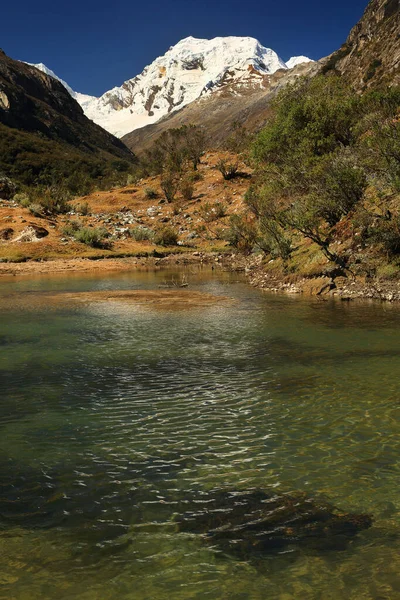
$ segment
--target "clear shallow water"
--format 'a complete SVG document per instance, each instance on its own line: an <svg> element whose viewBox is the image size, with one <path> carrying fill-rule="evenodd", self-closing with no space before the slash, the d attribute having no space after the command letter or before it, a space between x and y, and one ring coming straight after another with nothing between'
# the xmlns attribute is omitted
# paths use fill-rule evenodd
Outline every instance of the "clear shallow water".
<svg viewBox="0 0 400 600"><path fill-rule="evenodd" d="M116 303L29 310L29 292L122 289L152 289L181 274L172 272L138 273L101 278L48 278L2 282L0 294L25 293L27 310L6 310L0 317L0 597L9 600L83 600L258 599L360 599L383 600L400 598L400 425L399 386L400 364L400 308L394 306L319 302L263 294L237 281L236 275L189 273L190 289L235 297L236 303L178 312L143 309ZM216 490L246 490L252 488L283 493L300 491L323 496L344 511L372 513L375 526L358 534L343 551L313 552L297 546L254 563L223 554L201 536L178 532L175 520L188 496L201 502Z"/></svg>

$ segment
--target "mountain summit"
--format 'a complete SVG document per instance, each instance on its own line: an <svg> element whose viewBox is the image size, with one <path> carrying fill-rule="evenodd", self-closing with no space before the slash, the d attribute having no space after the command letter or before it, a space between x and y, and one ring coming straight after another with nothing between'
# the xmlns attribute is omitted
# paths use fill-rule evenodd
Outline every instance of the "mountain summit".
<svg viewBox="0 0 400 600"><path fill-rule="evenodd" d="M170 113L187 105L197 99L224 87L234 85L240 94L240 89L251 87L262 87L266 77L281 69L286 70L300 63L310 61L305 57L293 57L287 64L272 50L261 45L256 39L249 37L218 37L211 40L188 37L169 49L164 56L158 58L139 75L97 98L77 93L61 80L70 93L81 105L86 115L107 130L120 137L134 130L156 122ZM36 67L59 79L52 71L42 64L37 64Z"/></svg>

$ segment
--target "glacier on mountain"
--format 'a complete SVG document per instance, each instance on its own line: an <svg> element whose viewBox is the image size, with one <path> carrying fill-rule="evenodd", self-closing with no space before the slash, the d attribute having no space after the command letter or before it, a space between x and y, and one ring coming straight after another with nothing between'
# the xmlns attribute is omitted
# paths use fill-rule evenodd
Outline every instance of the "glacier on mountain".
<svg viewBox="0 0 400 600"><path fill-rule="evenodd" d="M188 37L171 47L164 56L158 58L139 75L127 81L120 87L116 87L97 98L76 92L42 63L33 65L61 82L75 99L80 103L86 115L105 129L119 137L159 120L168 114L184 106L225 86L232 85L240 91L240 87L262 86L266 76L271 75L280 69L286 70L296 65L311 60L304 57L294 57L286 63L272 50L263 46L253 37L218 37L211 40Z"/></svg>

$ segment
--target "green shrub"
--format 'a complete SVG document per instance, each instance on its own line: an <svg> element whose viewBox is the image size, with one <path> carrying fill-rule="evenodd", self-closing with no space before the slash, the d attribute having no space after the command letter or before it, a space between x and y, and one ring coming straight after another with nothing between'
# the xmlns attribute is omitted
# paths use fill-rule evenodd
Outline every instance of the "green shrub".
<svg viewBox="0 0 400 600"><path fill-rule="evenodd" d="M54 186L52 187L43 189L41 188L36 189L34 195L34 204L40 204L42 208L41 212L46 215L65 214L73 210L73 208L69 202L70 196L69 192L65 189Z"/></svg>
<svg viewBox="0 0 400 600"><path fill-rule="evenodd" d="M73 233L73 237L79 242L87 245L93 247L99 248L103 248L109 246L109 242L106 242L107 232L106 228L100 228L82 227Z"/></svg>
<svg viewBox="0 0 400 600"><path fill-rule="evenodd" d="M225 240L233 247L246 254L249 254L253 249L255 247L258 233L257 229L257 225L254 220L249 218L249 215L243 214L235 214L230 217L229 224L229 228L225 233Z"/></svg>
<svg viewBox="0 0 400 600"><path fill-rule="evenodd" d="M400 255L400 216L396 216L385 219L380 219L370 231L370 239L383 247L388 254L393 256Z"/></svg>
<svg viewBox="0 0 400 600"><path fill-rule="evenodd" d="M233 153L238 154L244 153L248 151L253 137L251 133L239 122L236 121L232 123L232 132L225 144L226 149Z"/></svg>
<svg viewBox="0 0 400 600"><path fill-rule="evenodd" d="M154 237L154 232L149 228L142 226L138 226L130 230L130 234L133 239L137 241L152 241Z"/></svg>
<svg viewBox="0 0 400 600"><path fill-rule="evenodd" d="M31 202L29 197L27 193L19 193L14 195L13 199L14 201L19 203L23 208L27 208L30 206Z"/></svg>
<svg viewBox="0 0 400 600"><path fill-rule="evenodd" d="M197 182L205 180L204 179L204 175L200 172L197 169L196 171L192 171L188 176L188 177L193 183Z"/></svg>
<svg viewBox="0 0 400 600"><path fill-rule="evenodd" d="M74 237L77 232L82 228L82 225L80 221L76 220L68 220L62 229L62 233L65 235L69 236Z"/></svg>
<svg viewBox="0 0 400 600"><path fill-rule="evenodd" d="M178 235L176 231L172 227L168 227L168 226L163 228L156 232L154 239L154 243L157 245L168 246L172 246L177 245Z"/></svg>
<svg viewBox="0 0 400 600"><path fill-rule="evenodd" d="M400 266L397 264L389 263L389 264L378 266L376 273L378 279L387 280L394 280L399 279L400 273Z"/></svg>

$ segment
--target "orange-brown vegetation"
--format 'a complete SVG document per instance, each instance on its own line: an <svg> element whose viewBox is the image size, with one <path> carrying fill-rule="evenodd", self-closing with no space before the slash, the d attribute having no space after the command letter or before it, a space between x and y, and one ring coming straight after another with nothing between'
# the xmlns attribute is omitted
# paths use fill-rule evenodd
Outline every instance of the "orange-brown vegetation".
<svg viewBox="0 0 400 600"><path fill-rule="evenodd" d="M97 191L81 198L77 198L71 202L73 210L64 215L38 216L14 201L0 201L0 272L8 270L5 265L11 262L67 260L100 257L115 258L165 254L169 252L223 251L227 244L225 240L231 215L242 212L245 192L248 188L250 172L243 164L239 166L246 176L240 176L226 182L216 167L222 159L232 159L227 152L210 152L204 156L198 170L200 174L193 183L194 191L192 199L185 199L179 190L173 203L167 203L160 185L160 176L144 178L136 184L108 191ZM105 234L105 244L97 248L77 241L71 233L71 228L102 229ZM177 233L177 245L173 247L154 243L153 238L163 239L161 234L167 229ZM45 229L48 234L40 237L34 233L39 228Z"/></svg>

